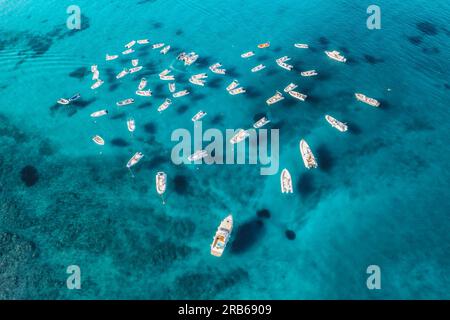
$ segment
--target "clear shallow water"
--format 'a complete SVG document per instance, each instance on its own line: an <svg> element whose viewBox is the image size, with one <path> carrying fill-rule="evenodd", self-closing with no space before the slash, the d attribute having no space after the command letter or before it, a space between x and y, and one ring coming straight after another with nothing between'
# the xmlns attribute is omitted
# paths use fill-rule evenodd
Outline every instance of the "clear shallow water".
<svg viewBox="0 0 450 320"><path fill-rule="evenodd" d="M382 9L382 30L372 32L365 27L367 1L247 1L244 8L235 0L220 5L215 1L141 1L122 3L78 1L84 17L83 30L73 33L65 28L67 1L0 1L0 177L0 298L80 298L171 299L176 298L351 299L448 298L449 280L449 175L448 124L450 32L447 25L450 6L447 1L396 3L378 1ZM170 132L179 127L191 128L190 118L200 109L209 112L203 127L230 128L249 127L258 113L269 113L273 128L280 128L280 166L289 168L294 180L294 195L284 197L279 192L279 176L260 177L258 166L174 166L170 161ZM194 93L180 99L160 116L155 110L168 93L155 75L175 62L175 54L182 50L199 52L201 59L185 73L181 68L176 74ZM136 75L117 81L113 78L129 61L125 58L107 64L103 55L122 51L123 45L132 39L149 37L152 42L169 42L174 49L165 57L145 47L135 54L146 68ZM209 255L209 244L219 221L230 211L237 222L227 253L220 260ZM293 80L311 98L305 103L294 103L290 98L268 109L264 100ZM188 74L201 72L218 60L231 72L225 77L211 76L205 89L188 85ZM115 101L131 97L139 80L145 74L155 95L121 111L114 106ZM307 80L276 67L273 59L289 54L297 71L316 68L322 76ZM319 160L319 169L307 173L300 160L297 141L305 137ZM167 205L163 207L154 191L154 174L161 169L169 174ZM65 286L67 265L78 264L82 271L82 291L68 291ZM382 290L375 292L366 289L366 268L375 263L382 269ZM352 130L347 134L339 134L322 119L326 112L346 121ZM377 109L358 104L352 96L357 90L382 100L383 108ZM97 63L106 84L95 92L90 90L89 65ZM145 153L145 160L136 169L133 180L123 166L137 149ZM250 91L245 96L230 97L223 88L235 77ZM247 62L238 56L263 41L271 41L272 46ZM79 91L84 98L74 107L54 107L54 101ZM346 65L330 62L321 51L338 48L350 59ZM94 123L88 114L107 106L111 115ZM125 119L133 115L139 127L132 138L126 130ZM108 142L102 153L90 140L93 134L101 134ZM291 45L296 42L310 43L312 50L297 50ZM253 75L248 70L261 62L269 68ZM271 218L258 218L257 211L268 209ZM285 230L295 231L296 240L287 240Z"/></svg>

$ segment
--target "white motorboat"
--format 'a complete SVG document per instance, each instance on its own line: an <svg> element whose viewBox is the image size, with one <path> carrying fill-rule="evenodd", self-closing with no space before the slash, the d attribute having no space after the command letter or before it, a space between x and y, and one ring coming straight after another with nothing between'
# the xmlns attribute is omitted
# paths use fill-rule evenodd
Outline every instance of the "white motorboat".
<svg viewBox="0 0 450 320"><path fill-rule="evenodd" d="M236 95L245 93L247 91L242 87L238 88L237 88L229 91L229 94L232 95Z"/></svg>
<svg viewBox="0 0 450 320"><path fill-rule="evenodd" d="M150 43L149 39L140 39L142 40L137 40L137 43L140 45L148 44Z"/></svg>
<svg viewBox="0 0 450 320"><path fill-rule="evenodd" d="M125 48L129 49L135 45L136 43L135 39L134 41L133 39L132 41L126 44L125 47Z"/></svg>
<svg viewBox="0 0 450 320"><path fill-rule="evenodd" d="M247 130L239 129L237 133L230 139L230 143L232 144L236 144L243 141L244 140L250 135Z"/></svg>
<svg viewBox="0 0 450 320"><path fill-rule="evenodd" d="M136 66L138 67L134 67L130 69L129 68L129 73L132 74L137 72L143 69L143 66Z"/></svg>
<svg viewBox="0 0 450 320"><path fill-rule="evenodd" d="M307 71L301 72L301 76L305 77L309 77L318 75L319 74L315 71L317 70L311 70Z"/></svg>
<svg viewBox="0 0 450 320"><path fill-rule="evenodd" d="M131 118L127 120L127 127L129 132L134 132L136 128L135 121L133 118Z"/></svg>
<svg viewBox="0 0 450 320"><path fill-rule="evenodd" d="M99 79L99 80L96 81L91 87L92 90L94 90L98 88L105 83L104 82L104 81Z"/></svg>
<svg viewBox="0 0 450 320"><path fill-rule="evenodd" d="M162 50L161 48L160 53L164 55L168 53L171 47L172 46L169 45L165 46Z"/></svg>
<svg viewBox="0 0 450 320"><path fill-rule="evenodd" d="M261 128L262 127L271 122L270 121L267 117L266 117L264 117L262 118L256 122L253 126L255 129Z"/></svg>
<svg viewBox="0 0 450 320"><path fill-rule="evenodd" d="M256 54L252 51L251 51L241 54L241 58L249 58L255 55Z"/></svg>
<svg viewBox="0 0 450 320"><path fill-rule="evenodd" d="M124 77L129 74L129 70L127 69L123 69L120 73L116 75L116 79L120 79Z"/></svg>
<svg viewBox="0 0 450 320"><path fill-rule="evenodd" d="M190 77L189 80L189 82L195 85L202 86L204 86L206 82L205 80L199 79L192 77Z"/></svg>
<svg viewBox="0 0 450 320"><path fill-rule="evenodd" d="M103 146L105 143L104 139L98 135L96 135L92 138L92 142L93 141L98 145L99 145Z"/></svg>
<svg viewBox="0 0 450 320"><path fill-rule="evenodd" d="M141 91L145 89L147 85L147 83L148 83L146 78L142 78L138 86L138 90Z"/></svg>
<svg viewBox="0 0 450 320"><path fill-rule="evenodd" d="M284 99L284 97L281 92L277 91L276 90L276 94L268 99L266 101L267 104L270 105L274 104Z"/></svg>
<svg viewBox="0 0 450 320"><path fill-rule="evenodd" d="M128 49L122 52L123 55L128 55L135 52L135 50L130 48L131 49Z"/></svg>
<svg viewBox="0 0 450 320"><path fill-rule="evenodd" d="M193 154L188 157L188 160L192 162L193 161L197 161L202 159L208 156L208 152L205 150L201 150L197 151Z"/></svg>
<svg viewBox="0 0 450 320"><path fill-rule="evenodd" d="M281 192L284 193L293 193L292 179L290 174L288 170L287 169L283 169L281 174L280 176L281 188Z"/></svg>
<svg viewBox="0 0 450 320"><path fill-rule="evenodd" d="M182 97L187 95L191 93L187 90L183 90L178 92L173 93L173 97L176 98Z"/></svg>
<svg viewBox="0 0 450 320"><path fill-rule="evenodd" d="M309 146L303 138L300 142L300 151L304 164L307 169L316 168L317 168L317 163L315 158Z"/></svg>
<svg viewBox="0 0 450 320"><path fill-rule="evenodd" d="M260 71L266 68L266 66L262 64L260 64L256 66L251 69L251 72L255 73Z"/></svg>
<svg viewBox="0 0 450 320"><path fill-rule="evenodd" d="M284 92L288 93L289 92L297 88L299 86L295 85L297 84L291 83L289 85L284 88Z"/></svg>
<svg viewBox="0 0 450 320"><path fill-rule="evenodd" d="M216 63L212 65L209 68L213 73L218 74L224 75L226 73L226 69L222 69L221 67L223 66L219 63Z"/></svg>
<svg viewBox="0 0 450 320"><path fill-rule="evenodd" d="M105 60L107 61L111 61L116 59L120 56L116 55L110 55L106 54Z"/></svg>
<svg viewBox="0 0 450 320"><path fill-rule="evenodd" d="M166 44L162 43L157 43L153 45L152 48L153 49L157 49L161 48Z"/></svg>
<svg viewBox="0 0 450 320"><path fill-rule="evenodd" d="M130 98L128 99L127 99L117 102L116 105L120 107L120 106L124 106L132 104L135 102L134 99Z"/></svg>
<svg viewBox="0 0 450 320"><path fill-rule="evenodd" d="M176 91L176 84L174 83L170 83L168 84L169 90L172 94L173 93Z"/></svg>
<svg viewBox="0 0 450 320"><path fill-rule="evenodd" d="M333 50L335 51L325 51L326 55L330 58L339 62L341 62L345 63L347 59L343 56L341 55L339 51Z"/></svg>
<svg viewBox="0 0 450 320"><path fill-rule="evenodd" d="M96 118L104 116L108 114L108 111L106 109L102 109L104 110L101 110L91 113L90 117Z"/></svg>
<svg viewBox="0 0 450 320"><path fill-rule="evenodd" d="M212 243L210 247L211 249L211 253L213 256L220 257L222 256L231 235L232 230L233 226L233 219L231 214L228 216L223 220L222 221L217 230Z"/></svg>
<svg viewBox="0 0 450 320"><path fill-rule="evenodd" d="M374 107L378 107L380 106L380 102L378 100L371 98L370 98L365 95L361 93L355 93L355 96L357 100L367 104Z"/></svg>
<svg viewBox="0 0 450 320"><path fill-rule="evenodd" d="M207 115L207 113L203 111L199 111L198 113L193 116L192 120L193 122L198 121Z"/></svg>
<svg viewBox="0 0 450 320"><path fill-rule="evenodd" d="M299 100L304 101L306 100L307 96L307 95L301 93L293 90L288 92L291 96Z"/></svg>
<svg viewBox="0 0 450 320"><path fill-rule="evenodd" d="M126 168L130 168L136 165L144 156L144 154L140 152L138 152L133 155L133 156L128 162L126 166L128 167Z"/></svg>
<svg viewBox="0 0 450 320"><path fill-rule="evenodd" d="M162 172L158 172L156 175L155 180L155 184L157 193L162 196L166 191L167 183L167 177L166 173Z"/></svg>
<svg viewBox="0 0 450 320"><path fill-rule="evenodd" d="M227 86L226 90L229 91L233 90L239 86L239 81L237 80L233 80L231 84Z"/></svg>
<svg viewBox="0 0 450 320"><path fill-rule="evenodd" d="M70 102L70 100L64 98L60 98L57 102L59 104L64 105L68 105Z"/></svg>
<svg viewBox="0 0 450 320"><path fill-rule="evenodd" d="M161 112L167 109L172 103L171 99L167 98L158 108L158 111Z"/></svg>
<svg viewBox="0 0 450 320"><path fill-rule="evenodd" d="M150 90L138 90L134 93L136 93L136 95L145 97L149 97L152 96L152 91Z"/></svg>
<svg viewBox="0 0 450 320"><path fill-rule="evenodd" d="M340 121L329 115L325 115L325 118L328 123L333 127L342 132L346 132L348 130L348 126L344 123Z"/></svg>
<svg viewBox="0 0 450 320"><path fill-rule="evenodd" d="M308 44L296 43L293 45L297 48L302 49L308 49L309 47L309 45Z"/></svg>

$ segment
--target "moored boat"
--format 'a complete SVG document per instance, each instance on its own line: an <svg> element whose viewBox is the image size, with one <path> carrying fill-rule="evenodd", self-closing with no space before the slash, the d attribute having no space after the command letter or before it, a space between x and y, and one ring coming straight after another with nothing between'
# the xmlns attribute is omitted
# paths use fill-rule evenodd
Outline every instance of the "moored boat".
<svg viewBox="0 0 450 320"><path fill-rule="evenodd" d="M135 52L135 50L130 48L131 49L128 49L122 52L123 55L128 55Z"/></svg>
<svg viewBox="0 0 450 320"><path fill-rule="evenodd" d="M152 48L153 49L157 49L161 48L166 44L162 43L157 43L153 45Z"/></svg>
<svg viewBox="0 0 450 320"><path fill-rule="evenodd" d="M167 109L172 103L171 99L167 98L163 103L163 104L160 105L157 110L160 112L161 112Z"/></svg>
<svg viewBox="0 0 450 320"><path fill-rule="evenodd" d="M162 50L161 48L160 53L164 55L168 53L171 47L172 46L169 45L165 46Z"/></svg>
<svg viewBox="0 0 450 320"><path fill-rule="evenodd" d="M132 60L131 61L133 67L134 67L138 66L139 62L139 59L134 59Z"/></svg>
<svg viewBox="0 0 450 320"><path fill-rule="evenodd" d="M129 73L132 74L137 72L143 69L143 66L136 66L138 67L134 67L129 69Z"/></svg>
<svg viewBox="0 0 450 320"><path fill-rule="evenodd" d="M301 76L306 77L316 76L318 73L317 74L316 70L308 70L310 71L305 71L301 72Z"/></svg>
<svg viewBox="0 0 450 320"><path fill-rule="evenodd" d="M355 93L355 95L356 99L362 102L374 107L378 107L380 106L380 102L377 100L373 98L368 97L365 95L361 93Z"/></svg>
<svg viewBox="0 0 450 320"><path fill-rule="evenodd" d="M150 43L149 39L140 39L142 40L137 40L137 43L141 45L148 44Z"/></svg>
<svg viewBox="0 0 450 320"><path fill-rule="evenodd" d="M104 139L98 135L96 135L92 138L92 142L93 141L98 145L99 145L103 146L105 143Z"/></svg>
<svg viewBox="0 0 450 320"><path fill-rule="evenodd" d="M250 135L247 130L239 129L237 133L230 139L230 143L232 144L236 144L246 139Z"/></svg>
<svg viewBox="0 0 450 320"><path fill-rule="evenodd" d="M127 75L129 72L129 70L127 69L123 69L120 73L116 75L116 79L120 79Z"/></svg>
<svg viewBox="0 0 450 320"><path fill-rule="evenodd" d="M307 95L301 93L293 90L292 90L288 92L291 96L299 100L304 101L306 100L307 96Z"/></svg>
<svg viewBox="0 0 450 320"><path fill-rule="evenodd" d="M256 54L252 51L248 51L250 52L246 52L242 54L241 53L241 58L248 58L253 56Z"/></svg>
<svg viewBox="0 0 450 320"><path fill-rule="evenodd" d="M325 115L325 118L328 123L333 127L342 132L344 132L348 130L348 126L344 123L340 121L329 115Z"/></svg>
<svg viewBox="0 0 450 320"><path fill-rule="evenodd" d="M229 91L230 91L238 87L239 85L239 81L237 80L233 80L231 84L227 86L226 90Z"/></svg>
<svg viewBox="0 0 450 320"><path fill-rule="evenodd" d="M176 91L176 84L174 83L170 83L168 84L169 90L172 94L173 93Z"/></svg>
<svg viewBox="0 0 450 320"><path fill-rule="evenodd" d="M126 166L128 168L130 168L136 165L144 156L144 154L140 152L138 152L133 155L133 156L128 162Z"/></svg>
<svg viewBox="0 0 450 320"><path fill-rule="evenodd" d="M150 90L138 90L134 93L136 93L136 95L145 97L149 97L152 96L152 91Z"/></svg>
<svg viewBox="0 0 450 320"><path fill-rule="evenodd" d="M265 42L267 43L262 43L257 46L259 49L262 49L270 47L270 42Z"/></svg>
<svg viewBox="0 0 450 320"><path fill-rule="evenodd" d="M262 64L260 64L256 66L251 69L251 72L255 73L262 70L266 68L266 66Z"/></svg>
<svg viewBox="0 0 450 320"><path fill-rule="evenodd" d="M158 172L156 175L155 180L155 184L157 193L162 196L165 193L167 185L167 176L165 172Z"/></svg>
<svg viewBox="0 0 450 320"><path fill-rule="evenodd" d="M205 80L199 79L192 77L190 77L189 80L189 82L195 85L202 86L204 86L206 82Z"/></svg>
<svg viewBox="0 0 450 320"><path fill-rule="evenodd" d="M97 80L91 87L92 90L94 90L98 88L102 85L103 85L104 81L102 80Z"/></svg>
<svg viewBox="0 0 450 320"><path fill-rule="evenodd" d="M96 118L101 117L108 114L108 111L106 109L102 109L104 110L101 110L91 113L90 117Z"/></svg>
<svg viewBox="0 0 450 320"><path fill-rule="evenodd" d="M233 227L233 218L231 214L225 218L220 224L213 239L213 241L211 245L211 254L217 257L221 257L222 256L231 235L231 234Z"/></svg>
<svg viewBox="0 0 450 320"><path fill-rule="evenodd" d="M199 55L194 52L191 52L187 54L183 52L177 58L178 60L183 61L185 66L189 66L196 62L199 57Z"/></svg>
<svg viewBox="0 0 450 320"><path fill-rule="evenodd" d="M222 75L226 74L226 69L220 68L223 66L219 63L217 63L213 64L213 65L209 67L210 71L216 74L218 74Z"/></svg>
<svg viewBox="0 0 450 320"><path fill-rule="evenodd" d="M271 105L280 101L284 99L284 97L281 92L277 91L276 90L276 94L265 101L269 105Z"/></svg>
<svg viewBox="0 0 450 320"><path fill-rule="evenodd" d="M347 59L343 56L341 55L339 51L333 50L335 51L325 51L326 55L330 58L339 62L341 62L345 63Z"/></svg>
<svg viewBox="0 0 450 320"><path fill-rule="evenodd" d="M147 83L148 83L146 78L142 78L138 86L138 90L144 90L147 85Z"/></svg>
<svg viewBox="0 0 450 320"><path fill-rule="evenodd" d="M69 99L61 98L56 102L59 104L63 105L67 105L71 102L70 101Z"/></svg>
<svg viewBox="0 0 450 320"><path fill-rule="evenodd" d="M289 92L297 88L299 86L295 85L297 84L291 83L289 85L284 88L284 92L288 93Z"/></svg>
<svg viewBox="0 0 450 320"><path fill-rule="evenodd" d="M296 43L294 45L296 48L305 49L309 48L309 45L308 44Z"/></svg>
<svg viewBox="0 0 450 320"><path fill-rule="evenodd" d="M183 90L178 92L173 93L173 97L176 98L182 97L190 94L191 93L187 90Z"/></svg>
<svg viewBox="0 0 450 320"><path fill-rule="evenodd" d="M200 111L192 117L192 120L193 122L198 121L207 115L207 113L203 111Z"/></svg>
<svg viewBox="0 0 450 320"><path fill-rule="evenodd" d="M282 68L289 71L292 71L293 67L293 65L290 65L284 62L283 62L280 61L276 63Z"/></svg>
<svg viewBox="0 0 450 320"><path fill-rule="evenodd" d="M137 43L135 42L137 41L133 40L131 41L124 46L125 48L129 49L135 45Z"/></svg>
<svg viewBox="0 0 450 320"><path fill-rule="evenodd" d="M287 169L283 169L281 175L280 174L281 192L284 193L293 193L292 179L290 174L288 170Z"/></svg>
<svg viewBox="0 0 450 320"><path fill-rule="evenodd" d="M235 95L242 94L246 92L245 88L241 87L239 88L237 88L229 91L230 96L231 95Z"/></svg>
<svg viewBox="0 0 450 320"><path fill-rule="evenodd" d="M267 117L263 117L257 121L257 122L252 126L256 129L260 128L264 126L269 123L270 123L270 121Z"/></svg>
<svg viewBox="0 0 450 320"><path fill-rule="evenodd" d="M98 80L100 76L100 72L97 70L96 70L93 72L92 79L94 81Z"/></svg>
<svg viewBox="0 0 450 320"><path fill-rule="evenodd" d="M112 55L106 54L105 60L107 61L111 61L116 59L120 56L116 55Z"/></svg>
<svg viewBox="0 0 450 320"><path fill-rule="evenodd" d="M127 99L120 101L115 104L118 106L124 106L132 104L135 102L134 99L130 98L128 99Z"/></svg>
<svg viewBox="0 0 450 320"><path fill-rule="evenodd" d="M127 120L127 127L129 132L134 132L136 128L135 121L133 118L131 118Z"/></svg>
<svg viewBox="0 0 450 320"><path fill-rule="evenodd" d="M165 76L171 73L171 70L167 69L163 70L160 74L159 72L159 77Z"/></svg>
<svg viewBox="0 0 450 320"><path fill-rule="evenodd" d="M316 168L317 168L317 163L315 158L309 146L306 141L303 138L300 142L300 151L304 164L307 169Z"/></svg>
<svg viewBox="0 0 450 320"><path fill-rule="evenodd" d="M192 162L193 161L197 161L202 159L207 156L208 156L208 152L205 150L201 150L197 151L193 154L189 156L188 155L188 160Z"/></svg>

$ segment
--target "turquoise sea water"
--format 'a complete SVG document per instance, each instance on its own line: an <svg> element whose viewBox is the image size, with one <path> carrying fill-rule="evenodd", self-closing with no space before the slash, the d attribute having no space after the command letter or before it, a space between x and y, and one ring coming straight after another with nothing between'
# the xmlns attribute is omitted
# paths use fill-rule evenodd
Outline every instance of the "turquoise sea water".
<svg viewBox="0 0 450 320"><path fill-rule="evenodd" d="M450 46L450 4L447 0L406 2L341 0L331 1L232 1L98 1L0 0L0 298L19 299L373 299L450 298L450 257L449 150ZM175 166L170 162L171 132L178 127L192 130L191 117L200 109L209 112L202 126L219 129L249 127L260 114L267 113L272 121L270 128L280 128L280 167L290 169L294 183L294 194L286 196L279 193L279 175L259 176L259 166ZM181 88L190 87L192 94L177 101L161 115L155 110L169 94L157 74L171 65ZM220 220L230 212L234 213L235 229L223 258L211 257L208 247ZM121 52L128 41L144 38L173 45L167 57L147 47L139 47L134 55L106 63L103 55ZM289 98L269 108L264 101L292 81L310 98L304 103ZM221 62L229 72L227 76L210 75L206 88L195 87L186 82L190 74L204 72L214 62ZM136 99L138 103L119 110L115 102L132 96L142 75L148 78L154 97ZM299 139L305 138L318 158L319 168L310 172L303 167L298 148ZM82 30L72 32L66 28L66 8L73 3L82 8ZM366 8L374 2L382 8L382 30L366 29ZM169 176L166 206L162 205L154 190L154 174L164 170ZM66 289L66 267L78 264L82 274L82 290ZM382 270L381 290L366 289L366 267L377 264ZM118 81L114 77L133 57L138 57L145 70ZM180 67L175 58L180 51L196 51L201 57L191 68ZM342 135L322 119L326 112L348 123L350 131ZM380 110L356 102L352 93L363 92L382 101ZM234 77L249 90L246 95L231 97L224 89ZM96 63L106 84L92 92L89 66ZM134 180L124 166L134 152L142 151L146 158L136 167ZM349 59L345 65L329 60L322 51L337 48ZM80 92L83 98L70 107L55 106L55 100ZM296 72L286 72L273 62L283 55L291 56ZM93 122L89 114L104 107L110 110L109 116ZM125 121L130 115L136 119L137 129L133 136L128 133ZM101 154L91 138L97 133L107 140ZM308 79L299 77L298 71L316 69L321 76ZM268 69L252 75L249 69L262 62ZM258 55L248 60L240 59L240 54L253 49ZM292 46L297 42L310 44L311 50L300 50ZM255 44L271 41L269 49L257 50ZM294 241L287 238L286 230L296 233Z"/></svg>

